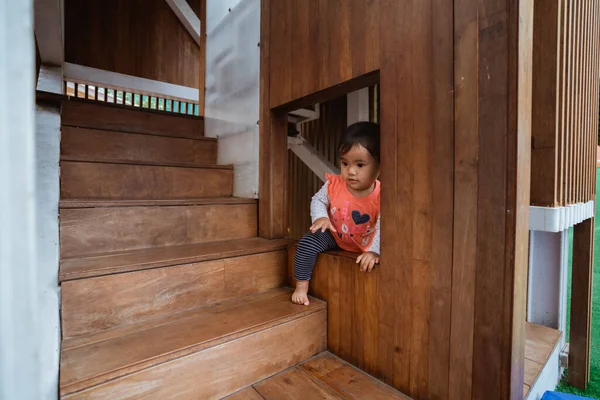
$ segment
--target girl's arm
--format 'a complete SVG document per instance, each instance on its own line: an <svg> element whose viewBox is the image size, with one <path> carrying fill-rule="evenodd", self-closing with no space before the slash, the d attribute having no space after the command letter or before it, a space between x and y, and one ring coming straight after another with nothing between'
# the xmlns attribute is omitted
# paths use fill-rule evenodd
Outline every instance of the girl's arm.
<svg viewBox="0 0 600 400"><path fill-rule="evenodd" d="M380 215L379 215L376 223L375 232L369 251L375 253L379 255L380 253Z"/></svg>
<svg viewBox="0 0 600 400"><path fill-rule="evenodd" d="M311 206L311 216L313 224L318 218L329 218L328 210L329 206L328 188L329 182L327 181L316 194L312 197Z"/></svg>

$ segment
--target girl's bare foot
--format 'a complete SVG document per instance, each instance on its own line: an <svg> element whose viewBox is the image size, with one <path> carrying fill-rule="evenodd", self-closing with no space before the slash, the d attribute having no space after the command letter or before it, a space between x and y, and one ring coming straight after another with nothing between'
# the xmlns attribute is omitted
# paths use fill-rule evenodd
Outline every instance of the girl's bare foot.
<svg viewBox="0 0 600 400"><path fill-rule="evenodd" d="M296 288L292 296L292 302L301 305L305 305L305 306L309 305L309 301L307 292L309 287L309 281L296 281Z"/></svg>

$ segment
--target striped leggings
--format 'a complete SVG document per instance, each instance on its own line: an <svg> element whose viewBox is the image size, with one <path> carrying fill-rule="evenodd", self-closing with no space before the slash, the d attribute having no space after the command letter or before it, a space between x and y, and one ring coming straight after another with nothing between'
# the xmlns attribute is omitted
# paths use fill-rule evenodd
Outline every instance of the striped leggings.
<svg viewBox="0 0 600 400"><path fill-rule="evenodd" d="M300 241L294 258L294 275L297 280L302 280L306 281L311 279L312 272L314 268L318 254L328 250L338 249L339 248L335 240L329 230L322 232L320 230L314 233L309 231Z"/></svg>

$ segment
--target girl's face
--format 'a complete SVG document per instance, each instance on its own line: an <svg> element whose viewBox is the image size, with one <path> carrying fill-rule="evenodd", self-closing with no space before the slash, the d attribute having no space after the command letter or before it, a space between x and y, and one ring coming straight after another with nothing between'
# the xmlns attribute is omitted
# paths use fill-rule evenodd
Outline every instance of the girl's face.
<svg viewBox="0 0 600 400"><path fill-rule="evenodd" d="M366 148L360 145L355 145L347 153L340 156L341 171L341 175L346 183L348 188L352 194L359 197L370 194L374 184L379 174L379 163L373 157Z"/></svg>

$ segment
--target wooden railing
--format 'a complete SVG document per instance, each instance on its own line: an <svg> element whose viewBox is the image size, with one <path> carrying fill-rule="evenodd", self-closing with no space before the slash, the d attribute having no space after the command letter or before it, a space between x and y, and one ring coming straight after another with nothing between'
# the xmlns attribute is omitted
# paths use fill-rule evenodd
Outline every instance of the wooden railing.
<svg viewBox="0 0 600 400"><path fill-rule="evenodd" d="M167 83L113 72L65 62L64 69L64 92L67 96L109 103L119 104L132 107L144 108L164 112L191 115L204 115L199 106L199 89Z"/></svg>
<svg viewBox="0 0 600 400"><path fill-rule="evenodd" d="M599 37L598 22L595 18L599 1L558 0L547 2L535 12L533 59L533 91L531 205L553 207L589 202L595 198L596 152L598 137L599 80L600 76Z"/></svg>
<svg viewBox="0 0 600 400"><path fill-rule="evenodd" d="M65 81L65 92L68 97L82 98L102 102L111 103L172 113L192 115L199 116L199 106L197 102L196 103L179 99L175 99L138 93L124 89L101 87L84 83Z"/></svg>

